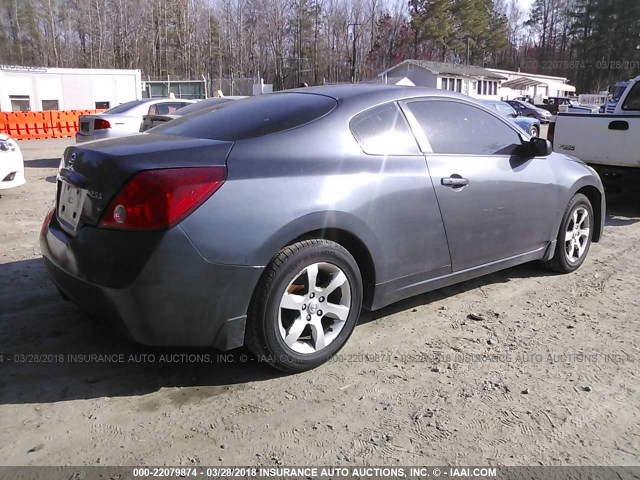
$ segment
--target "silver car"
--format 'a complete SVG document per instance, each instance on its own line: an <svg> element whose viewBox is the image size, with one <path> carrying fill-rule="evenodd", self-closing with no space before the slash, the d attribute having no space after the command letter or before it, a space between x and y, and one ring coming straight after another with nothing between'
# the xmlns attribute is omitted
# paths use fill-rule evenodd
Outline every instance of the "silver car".
<svg viewBox="0 0 640 480"><path fill-rule="evenodd" d="M192 104L179 109L172 113L162 114L149 114L144 116L142 124L140 128L140 132L144 132L150 129L163 124L167 122L185 115L201 111L207 109L213 109L225 105L229 102L246 98L246 96L229 96L225 97L215 97L198 101Z"/></svg>
<svg viewBox="0 0 640 480"><path fill-rule="evenodd" d="M247 344L259 359L286 371L300 371L323 364L345 344L355 328L362 307L375 310L405 298L527 262L538 261L555 272L573 272L585 261L591 243L601 239L605 215L605 197L600 179L593 169L576 159L552 152L548 140L531 138L505 118L465 96L440 90L380 85L310 87L255 97L182 117L143 134L66 148L59 173L56 208L46 217L39 240L48 271L63 295L94 315L105 318L135 340L146 344L180 346L196 345L228 350Z"/></svg>
<svg viewBox="0 0 640 480"><path fill-rule="evenodd" d="M124 103L101 113L88 115L79 115L79 129L76 135L76 143L123 136L138 133L140 129L145 115L170 114L183 107L194 102L194 100L161 98L163 99L152 99L136 100Z"/></svg>

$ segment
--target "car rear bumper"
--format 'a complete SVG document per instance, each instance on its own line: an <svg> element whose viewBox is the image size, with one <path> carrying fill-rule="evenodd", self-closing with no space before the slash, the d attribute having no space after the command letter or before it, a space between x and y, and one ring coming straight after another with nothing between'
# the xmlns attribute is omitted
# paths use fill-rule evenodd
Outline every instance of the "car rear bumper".
<svg viewBox="0 0 640 480"><path fill-rule="evenodd" d="M41 248L48 273L61 292L87 313L110 322L138 343L162 346L211 346L225 351L243 345L246 315L253 290L262 272L261 268L212 264L203 258L179 226L148 238L148 243L132 242L125 240L138 233L111 231L84 226L75 238L63 232L54 216L50 224L43 228L40 240ZM102 243L113 249L108 260L97 258L94 264L87 261L87 248L99 257L105 254L91 245Z"/></svg>

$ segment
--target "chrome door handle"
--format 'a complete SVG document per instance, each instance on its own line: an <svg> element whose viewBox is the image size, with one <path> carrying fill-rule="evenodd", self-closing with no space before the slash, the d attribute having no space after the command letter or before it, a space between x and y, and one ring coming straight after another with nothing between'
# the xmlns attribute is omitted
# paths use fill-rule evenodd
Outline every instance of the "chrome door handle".
<svg viewBox="0 0 640 480"><path fill-rule="evenodd" d="M441 178L441 184L445 186L448 186L459 187L468 185L469 183L468 179L460 177L461 176L452 176L448 178Z"/></svg>

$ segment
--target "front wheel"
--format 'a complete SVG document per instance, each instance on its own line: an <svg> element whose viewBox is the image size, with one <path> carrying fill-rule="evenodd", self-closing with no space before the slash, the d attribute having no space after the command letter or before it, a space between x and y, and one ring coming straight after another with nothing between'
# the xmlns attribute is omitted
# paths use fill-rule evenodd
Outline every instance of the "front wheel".
<svg viewBox="0 0 640 480"><path fill-rule="evenodd" d="M585 259L590 248L594 218L592 206L588 198L582 194L576 194L570 201L564 214L558 236L553 259L544 263L549 269L562 273L573 272L581 266Z"/></svg>
<svg viewBox="0 0 640 480"><path fill-rule="evenodd" d="M344 346L354 329L360 313L362 302L362 280L358 265L348 251L336 242L320 239L313 239L295 243L284 248L270 262L260 280L251 303L247 326L246 343L260 361L264 361L283 371L296 372L311 369L322 364Z"/></svg>
<svg viewBox="0 0 640 480"><path fill-rule="evenodd" d="M532 125L529 129L529 133L530 137L538 137L539 133L538 129L536 125Z"/></svg>

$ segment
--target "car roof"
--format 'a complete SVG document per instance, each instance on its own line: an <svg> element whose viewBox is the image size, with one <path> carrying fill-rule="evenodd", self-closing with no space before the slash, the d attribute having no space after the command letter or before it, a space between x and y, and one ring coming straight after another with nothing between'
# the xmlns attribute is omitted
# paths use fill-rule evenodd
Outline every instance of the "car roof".
<svg viewBox="0 0 640 480"><path fill-rule="evenodd" d="M470 97L457 93L449 91L425 87L409 86L403 86L380 84L342 84L338 85L327 85L311 87L307 87L281 91L274 94L293 93L319 94L333 98L338 101L345 100L360 100L368 102L381 102L408 99L416 97L426 97L431 96L459 98L469 101L474 101Z"/></svg>
<svg viewBox="0 0 640 480"><path fill-rule="evenodd" d="M159 102L157 103L166 102L180 102L184 101L191 102L195 102L195 100L191 99L176 98L160 97L156 97L152 98L145 98L137 100L140 104L144 103Z"/></svg>

